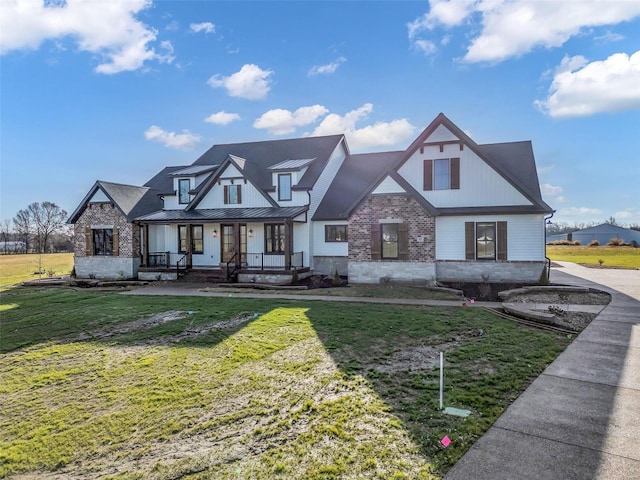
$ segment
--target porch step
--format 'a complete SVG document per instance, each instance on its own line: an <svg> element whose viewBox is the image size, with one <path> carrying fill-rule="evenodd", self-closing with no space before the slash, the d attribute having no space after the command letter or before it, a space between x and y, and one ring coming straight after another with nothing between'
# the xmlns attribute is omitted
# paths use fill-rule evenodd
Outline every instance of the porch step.
<svg viewBox="0 0 640 480"><path fill-rule="evenodd" d="M182 273L178 280L179 282L192 283L226 283L227 281L225 272L218 269L213 270L203 269L188 269Z"/></svg>

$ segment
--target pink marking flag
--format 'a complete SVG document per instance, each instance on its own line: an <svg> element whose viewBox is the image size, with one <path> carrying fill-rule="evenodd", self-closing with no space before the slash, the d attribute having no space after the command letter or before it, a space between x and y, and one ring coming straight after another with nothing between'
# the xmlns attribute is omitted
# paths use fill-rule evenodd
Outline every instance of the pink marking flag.
<svg viewBox="0 0 640 480"><path fill-rule="evenodd" d="M451 442L450 438L448 436L444 436L441 440L440 442L444 447L448 447Z"/></svg>

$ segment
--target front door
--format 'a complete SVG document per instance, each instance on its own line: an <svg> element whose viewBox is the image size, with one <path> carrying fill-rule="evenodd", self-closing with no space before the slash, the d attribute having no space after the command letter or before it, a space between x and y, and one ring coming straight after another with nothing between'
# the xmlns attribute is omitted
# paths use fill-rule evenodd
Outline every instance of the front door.
<svg viewBox="0 0 640 480"><path fill-rule="evenodd" d="M225 263L233 260L233 263L240 265L245 262L247 242L247 230L245 224L239 224L225 224L221 225L221 232L222 236L221 241L221 259L223 263Z"/></svg>

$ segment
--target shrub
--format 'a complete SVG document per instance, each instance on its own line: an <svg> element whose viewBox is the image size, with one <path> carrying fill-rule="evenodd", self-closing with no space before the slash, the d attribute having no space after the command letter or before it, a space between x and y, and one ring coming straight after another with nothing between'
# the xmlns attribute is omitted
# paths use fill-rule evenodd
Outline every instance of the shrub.
<svg viewBox="0 0 640 480"><path fill-rule="evenodd" d="M576 246L582 245L580 244L582 243L578 240L574 241L573 240L573 245Z"/></svg>
<svg viewBox="0 0 640 480"><path fill-rule="evenodd" d="M632 240L630 243L630 246L634 248L638 248L639 246L638 242L636 240Z"/></svg>
<svg viewBox="0 0 640 480"><path fill-rule="evenodd" d="M589 246L593 247L594 246L600 246L600 245L599 241L595 240L592 240L589 244Z"/></svg>
<svg viewBox="0 0 640 480"><path fill-rule="evenodd" d="M611 238L607 244L607 246L624 246L624 240L619 238Z"/></svg>

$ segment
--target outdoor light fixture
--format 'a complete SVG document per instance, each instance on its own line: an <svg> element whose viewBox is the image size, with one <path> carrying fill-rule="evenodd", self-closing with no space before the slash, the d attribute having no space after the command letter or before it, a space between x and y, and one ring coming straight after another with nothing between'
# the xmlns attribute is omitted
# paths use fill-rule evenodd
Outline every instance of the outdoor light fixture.
<svg viewBox="0 0 640 480"><path fill-rule="evenodd" d="M249 229L248 234L249 237L253 237L253 230L251 229Z"/></svg>
<svg viewBox="0 0 640 480"><path fill-rule="evenodd" d="M215 238L217 238L218 234L216 229L214 229L212 233L212 236Z"/></svg>

